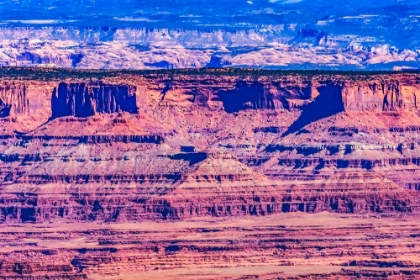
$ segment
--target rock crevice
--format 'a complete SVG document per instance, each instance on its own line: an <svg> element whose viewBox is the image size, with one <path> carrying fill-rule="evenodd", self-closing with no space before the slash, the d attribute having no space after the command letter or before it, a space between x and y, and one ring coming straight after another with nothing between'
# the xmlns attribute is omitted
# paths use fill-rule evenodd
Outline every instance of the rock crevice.
<svg viewBox="0 0 420 280"><path fill-rule="evenodd" d="M97 84L75 83L67 83L61 82L54 90L52 94L51 100L52 118L62 117L67 116L86 117L95 115L97 113L111 113L122 112L137 113L138 109L136 103L136 88L132 86L122 85L111 85L99 83Z"/></svg>

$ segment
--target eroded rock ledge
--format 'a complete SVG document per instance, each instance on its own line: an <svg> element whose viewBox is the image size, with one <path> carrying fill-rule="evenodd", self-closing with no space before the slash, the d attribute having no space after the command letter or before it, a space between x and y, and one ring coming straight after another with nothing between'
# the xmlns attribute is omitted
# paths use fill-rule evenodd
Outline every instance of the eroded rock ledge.
<svg viewBox="0 0 420 280"><path fill-rule="evenodd" d="M98 220L105 221L174 220L200 216L258 216L284 212L308 212L373 213L418 212L417 191L420 187L420 145L419 134L420 121L417 95L420 90L420 76L416 74L351 74L252 75L232 74L223 69L219 72L203 71L201 75L188 73L158 72L107 74L83 76L72 78L48 76L40 70L36 79L17 75L0 80L0 123L3 130L0 146L0 222L7 223L52 221L57 220L80 221Z"/></svg>

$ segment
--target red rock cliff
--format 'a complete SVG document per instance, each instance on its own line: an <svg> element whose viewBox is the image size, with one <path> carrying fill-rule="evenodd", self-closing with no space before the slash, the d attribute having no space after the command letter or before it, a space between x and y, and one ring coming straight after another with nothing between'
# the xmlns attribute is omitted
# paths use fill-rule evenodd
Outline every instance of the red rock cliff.
<svg viewBox="0 0 420 280"><path fill-rule="evenodd" d="M179 219L192 216L255 215L294 211L378 212L417 211L417 200L410 189L418 189L420 185L417 131L420 126L416 97L420 76L414 74L340 75L257 75L253 72L237 75L207 71L199 75L160 73L106 75L101 77L55 78L44 79L15 76L1 82L4 142L0 151L2 190L1 220L5 222L44 221L54 219L83 220L104 220ZM215 152L234 156L211 156ZM13 112L14 119L6 118Z"/></svg>

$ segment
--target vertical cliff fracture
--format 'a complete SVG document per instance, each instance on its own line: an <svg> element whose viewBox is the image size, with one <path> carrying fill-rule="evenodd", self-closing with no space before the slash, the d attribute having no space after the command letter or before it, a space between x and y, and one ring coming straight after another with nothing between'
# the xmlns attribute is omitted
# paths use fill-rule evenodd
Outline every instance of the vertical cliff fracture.
<svg viewBox="0 0 420 280"><path fill-rule="evenodd" d="M136 89L134 86L120 85L111 85L100 83L93 84L81 83L66 83L62 82L54 89L51 100L52 118L67 116L86 117L95 115L95 113L109 113L122 112L137 113L138 109L136 105Z"/></svg>
<svg viewBox="0 0 420 280"><path fill-rule="evenodd" d="M0 117L5 117L16 114L21 115L28 115L29 111L29 101L27 97L27 93L26 86L21 84L7 83L3 83L5 84L0 85Z"/></svg>

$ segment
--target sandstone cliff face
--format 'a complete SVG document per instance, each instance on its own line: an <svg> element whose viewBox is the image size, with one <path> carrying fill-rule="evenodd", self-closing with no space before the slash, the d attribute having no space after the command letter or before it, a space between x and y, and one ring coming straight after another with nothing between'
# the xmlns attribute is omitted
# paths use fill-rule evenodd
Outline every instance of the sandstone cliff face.
<svg viewBox="0 0 420 280"><path fill-rule="evenodd" d="M29 115L29 104L27 96L27 90L25 85L20 84L16 84L4 83L0 88L0 117L4 117L16 114L23 115Z"/></svg>
<svg viewBox="0 0 420 280"><path fill-rule="evenodd" d="M398 109L418 111L417 97L419 88L418 81L413 81L410 83L401 85L399 81L387 81L367 83L363 84L361 83L353 85L344 85L343 90L343 95L347 111L362 111L369 110L378 112L383 111L389 111Z"/></svg>
<svg viewBox="0 0 420 280"><path fill-rule="evenodd" d="M57 88L54 88L51 100L52 118L67 116L85 117L94 115L96 113L113 113L123 111L133 113L137 113L135 87L123 85L91 84L79 83L60 83Z"/></svg>
<svg viewBox="0 0 420 280"><path fill-rule="evenodd" d="M147 83L153 83L149 85L149 89L160 91L163 95L161 101L162 105L169 105L188 106L195 105L209 107L216 110L219 108L224 109L227 113L232 113L247 109L283 109L292 110L299 107L307 102L312 98L314 94L310 81L302 81L302 83L295 83L291 81L274 80L270 81L248 78L243 79L224 77L200 77L200 81L195 81L196 77L177 78L165 83L163 87L149 78Z"/></svg>
<svg viewBox="0 0 420 280"><path fill-rule="evenodd" d="M419 79L413 75L404 75L393 77L391 81L386 75L377 75L369 78L363 77L334 76L288 77L245 77L241 78L235 77L212 77L206 76L192 77L188 76L182 77L171 77L170 82L165 79L161 82L157 79L146 77L148 90L162 92L162 105L173 105L184 106L197 105L208 106L215 109L222 108L229 113L236 112L243 109L271 109L302 110L304 106L309 104L317 98L325 98L325 102L320 106L335 107L335 110L346 111L372 111L376 112L402 110L417 111L417 100L416 93L419 89Z"/></svg>
<svg viewBox="0 0 420 280"><path fill-rule="evenodd" d="M226 75L208 72L201 75L135 74L86 79L82 78L44 81L26 79L4 80L1 84L1 110L4 142L0 149L2 196L0 220L4 222L39 222L58 219L71 220L107 220L181 219L197 216L263 215L281 212L311 212L330 211L348 213L391 212L416 212L418 207L413 191L420 187L420 157L418 135L420 120L418 116L416 95L420 78L415 74L358 76L322 75L302 76Z"/></svg>
<svg viewBox="0 0 420 280"><path fill-rule="evenodd" d="M80 79L76 82L70 80L43 82L35 81L25 81L3 82L0 89L2 102L6 112L8 107L19 115L41 114L31 108L41 105L49 110L49 117L75 116L84 117L100 113L128 112L133 113L158 106L167 106L188 107L192 106L207 107L214 110L223 109L227 114L249 109L266 109L273 110L280 109L299 112L316 102L321 107L333 111L359 112L368 111L377 112L403 110L410 111L417 111L417 92L420 88L420 81L416 75L394 75L390 78L385 75L374 75L368 78L364 76L328 76L324 75L314 76L229 76L207 74L203 75L158 75L146 74L122 78L128 82L123 83L116 77L107 77L105 82ZM48 98L41 100L34 91L33 86Z"/></svg>

